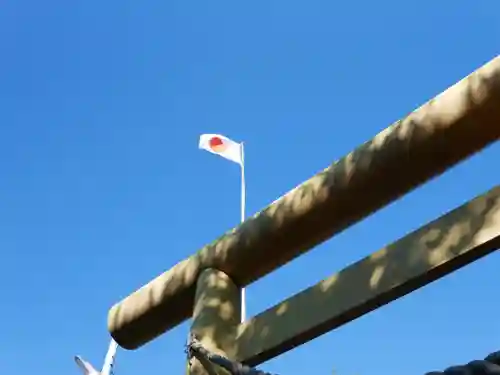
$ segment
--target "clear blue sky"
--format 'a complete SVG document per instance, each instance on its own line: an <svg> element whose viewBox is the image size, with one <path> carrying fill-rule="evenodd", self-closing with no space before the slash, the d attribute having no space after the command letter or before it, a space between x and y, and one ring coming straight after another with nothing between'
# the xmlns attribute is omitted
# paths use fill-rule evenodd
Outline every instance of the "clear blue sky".
<svg viewBox="0 0 500 375"><path fill-rule="evenodd" d="M197 149L198 135L213 131L247 143L248 214L255 212L498 54L500 43L500 3L494 0L344 1L202 1L156 0L134 1L3 0L0 15L0 229L2 304L0 311L0 371L7 374L79 374L71 358L78 352L100 367L108 344L106 317L109 306L239 222L239 179L237 165ZM500 254L495 253L458 273L268 363L262 368L284 374L328 374L335 368L339 375L414 375L483 356L500 348L499 302ZM500 158L498 143L477 156L248 288L248 309L253 315L370 253L498 183L498 174L491 173ZM183 347L188 327L185 323L139 351L118 352L116 375L133 375L149 373L180 374L184 369Z"/></svg>

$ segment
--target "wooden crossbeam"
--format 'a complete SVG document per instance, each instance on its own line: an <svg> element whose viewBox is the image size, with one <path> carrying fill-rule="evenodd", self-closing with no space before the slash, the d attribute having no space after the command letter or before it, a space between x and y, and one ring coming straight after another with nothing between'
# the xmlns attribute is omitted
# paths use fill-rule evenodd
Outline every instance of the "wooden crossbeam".
<svg viewBox="0 0 500 375"><path fill-rule="evenodd" d="M254 365L279 355L314 338L351 321L434 281L500 248L500 185L399 240L260 314L239 326L236 342L238 360Z"/></svg>

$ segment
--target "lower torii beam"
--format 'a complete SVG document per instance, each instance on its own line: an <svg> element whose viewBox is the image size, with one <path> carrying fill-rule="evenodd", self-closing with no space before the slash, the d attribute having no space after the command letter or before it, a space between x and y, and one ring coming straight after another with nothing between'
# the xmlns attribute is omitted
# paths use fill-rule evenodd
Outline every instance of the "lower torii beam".
<svg viewBox="0 0 500 375"><path fill-rule="evenodd" d="M500 185L466 203L391 244L355 263L239 325L235 345L237 349L236 359L253 366L280 355L293 348L354 320L370 312L465 266L478 259L500 249Z"/></svg>

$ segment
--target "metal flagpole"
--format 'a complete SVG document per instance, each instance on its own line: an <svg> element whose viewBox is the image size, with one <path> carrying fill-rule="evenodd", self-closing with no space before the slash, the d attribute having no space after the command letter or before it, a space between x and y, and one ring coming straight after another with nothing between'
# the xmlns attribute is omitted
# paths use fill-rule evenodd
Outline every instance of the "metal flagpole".
<svg viewBox="0 0 500 375"><path fill-rule="evenodd" d="M244 144L245 143L241 142L241 222L243 223L245 219L246 194L245 177L245 171L244 148ZM241 288L241 322L244 322L246 318L246 295L245 288Z"/></svg>
<svg viewBox="0 0 500 375"><path fill-rule="evenodd" d="M244 144L242 141L240 144L240 163L241 177L241 215L240 219L243 224L244 220L245 220L246 198L245 170L244 155ZM240 321L244 322L246 318L246 297L245 288L241 288L241 314ZM215 153L218 153L209 150L206 146L202 146L201 139L199 147L208 151ZM188 331L187 346L191 341L191 333L192 332ZM235 162L237 161L232 158L228 158L227 156L223 156ZM105 375L110 375L108 374L102 374Z"/></svg>
<svg viewBox="0 0 500 375"><path fill-rule="evenodd" d="M118 345L114 340L115 339L111 339L104 363L102 368L101 375L111 375L114 362L114 360Z"/></svg>

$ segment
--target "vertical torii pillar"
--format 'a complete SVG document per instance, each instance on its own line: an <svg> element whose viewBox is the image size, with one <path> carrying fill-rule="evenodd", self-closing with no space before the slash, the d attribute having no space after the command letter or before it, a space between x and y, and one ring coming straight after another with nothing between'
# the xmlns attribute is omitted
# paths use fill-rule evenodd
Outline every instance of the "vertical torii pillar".
<svg viewBox="0 0 500 375"><path fill-rule="evenodd" d="M202 271L197 279L192 322L191 331L202 343L207 349L231 358L236 354L235 340L236 329L240 322L241 312L241 297L240 288L224 272L211 268ZM191 375L208 375L204 367L197 360L193 360L190 367Z"/></svg>

